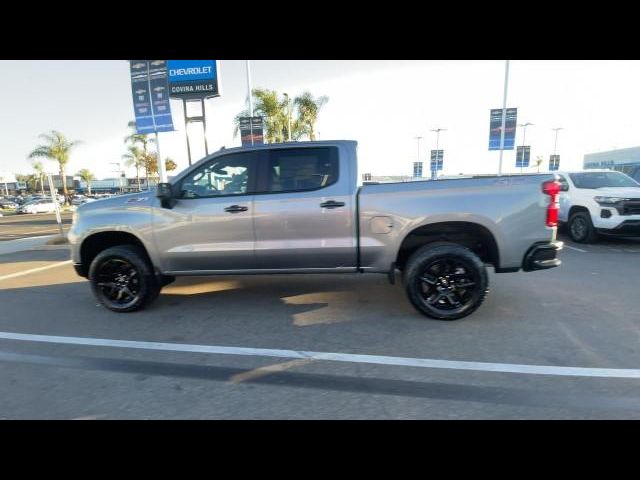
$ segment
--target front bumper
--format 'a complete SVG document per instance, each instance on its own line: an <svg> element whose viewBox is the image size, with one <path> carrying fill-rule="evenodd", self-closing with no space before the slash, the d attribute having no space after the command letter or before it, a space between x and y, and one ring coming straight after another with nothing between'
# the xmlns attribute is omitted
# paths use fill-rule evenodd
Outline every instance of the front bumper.
<svg viewBox="0 0 640 480"><path fill-rule="evenodd" d="M88 276L88 274L86 270L82 264L74 263L73 266L77 274L82 277L87 278Z"/></svg>
<svg viewBox="0 0 640 480"><path fill-rule="evenodd" d="M606 234L616 235L633 236L640 236L640 219L636 220L626 220L624 221L614 228L597 228L598 232Z"/></svg>
<svg viewBox="0 0 640 480"><path fill-rule="evenodd" d="M557 258L557 254L563 247L563 242L559 241L555 241L551 242L543 242L535 244L530 248L524 258L522 270L526 272L553 268L561 265L561 260Z"/></svg>

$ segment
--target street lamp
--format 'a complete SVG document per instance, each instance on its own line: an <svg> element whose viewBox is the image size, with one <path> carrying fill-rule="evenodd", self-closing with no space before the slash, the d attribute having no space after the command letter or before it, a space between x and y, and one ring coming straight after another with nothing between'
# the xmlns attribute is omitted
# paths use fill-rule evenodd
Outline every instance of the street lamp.
<svg viewBox="0 0 640 480"><path fill-rule="evenodd" d="M558 131L563 130L563 128L561 127L555 127L557 128L552 128L553 131L555 131L554 151L554 155L556 155L557 142L558 136Z"/></svg>
<svg viewBox="0 0 640 480"><path fill-rule="evenodd" d="M439 158L439 135L441 131L446 131L447 129L442 128L438 128L436 129L432 129L429 131L436 132L437 136L436 143L436 163L435 168L432 172L432 179L438 178L437 177L437 165Z"/></svg>
<svg viewBox="0 0 640 480"><path fill-rule="evenodd" d="M520 160L521 167L520 168L521 174L523 168L524 158L525 152L524 154L525 148L526 130L527 126L532 126L535 124L528 122L526 123L517 125L520 127L523 127L523 135L522 152L522 156Z"/></svg>
<svg viewBox="0 0 640 480"><path fill-rule="evenodd" d="M122 180L121 173L122 175L123 171L121 171L121 166L120 162L110 162L109 164L118 166L118 169L114 171L114 172L118 173L118 177L119 191L121 194L123 191Z"/></svg>

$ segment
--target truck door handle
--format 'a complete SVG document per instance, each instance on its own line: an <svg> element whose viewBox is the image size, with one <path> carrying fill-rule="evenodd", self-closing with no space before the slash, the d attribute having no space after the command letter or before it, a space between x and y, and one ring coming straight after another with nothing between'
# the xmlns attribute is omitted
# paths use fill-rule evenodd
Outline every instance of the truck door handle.
<svg viewBox="0 0 640 480"><path fill-rule="evenodd" d="M243 212L248 210L248 207L245 207L237 205L233 205L223 209L227 212L232 213L236 213Z"/></svg>
<svg viewBox="0 0 640 480"><path fill-rule="evenodd" d="M337 202L332 200L321 203L320 206L322 208L326 208L331 209L345 206L345 202Z"/></svg>

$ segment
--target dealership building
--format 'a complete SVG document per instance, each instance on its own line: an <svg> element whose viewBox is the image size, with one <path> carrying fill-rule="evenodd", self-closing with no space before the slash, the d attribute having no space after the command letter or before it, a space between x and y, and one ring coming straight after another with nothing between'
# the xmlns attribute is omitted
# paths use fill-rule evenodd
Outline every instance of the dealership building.
<svg viewBox="0 0 640 480"><path fill-rule="evenodd" d="M637 181L640 181L640 147L633 147L631 148L619 149L589 154L585 154L583 164L584 169L595 169L604 168L617 170L627 174Z"/></svg>

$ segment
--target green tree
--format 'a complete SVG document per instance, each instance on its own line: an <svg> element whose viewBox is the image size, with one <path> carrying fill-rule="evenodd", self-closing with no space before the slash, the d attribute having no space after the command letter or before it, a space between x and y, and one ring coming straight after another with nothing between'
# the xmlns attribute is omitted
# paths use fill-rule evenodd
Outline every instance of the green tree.
<svg viewBox="0 0 640 480"><path fill-rule="evenodd" d="M305 91L303 94L295 98L294 103L296 105L298 112L298 119L302 125L304 132L309 138L312 141L316 140L315 128L320 110L328 101L328 96L323 96L316 98L315 99L309 91Z"/></svg>
<svg viewBox="0 0 640 480"><path fill-rule="evenodd" d="M36 161L32 164L34 172L34 176L37 178L36 185L33 191L37 190L37 186L38 182L40 183L41 191L44 196L44 167L41 161Z"/></svg>
<svg viewBox="0 0 640 480"><path fill-rule="evenodd" d="M286 96L280 96L275 90L261 89L253 89L254 116L263 116L265 143L277 143L286 141L289 136L289 123L291 126L291 136L292 140L297 140L306 134L306 126L297 113L294 117L295 101L290 104ZM240 118L249 116L249 110L245 109L234 118L234 139L239 134Z"/></svg>
<svg viewBox="0 0 640 480"><path fill-rule="evenodd" d="M46 158L58 162L59 170L63 188L64 195L66 200L68 194L65 173L65 168L69 160L71 150L76 146L82 142L78 141L72 141L68 139L60 132L53 130L48 134L42 134L38 137L43 139L45 143L36 147L29 155L29 158Z"/></svg>
<svg viewBox="0 0 640 480"><path fill-rule="evenodd" d="M95 177L93 173L89 170L85 168L78 171L76 175L80 177L85 183L87 186L88 190L88 194L91 195L91 181L95 180Z"/></svg>
<svg viewBox="0 0 640 480"><path fill-rule="evenodd" d="M138 188L138 191L141 191L140 176L140 169L145 167L145 163L142 151L135 145L131 145L127 148L129 153L123 155L122 157L125 161L126 166L131 167L131 166L135 167L136 171L136 176Z"/></svg>
<svg viewBox="0 0 640 480"><path fill-rule="evenodd" d="M535 162L537 168L538 174L540 171L540 167L544 160L543 156L537 156Z"/></svg>
<svg viewBox="0 0 640 480"><path fill-rule="evenodd" d="M149 176L155 177L159 175L158 170L157 152L151 152L144 156L145 164L145 169ZM175 170L177 168L177 164L170 158L166 157L165 160L165 168L167 172Z"/></svg>
<svg viewBox="0 0 640 480"><path fill-rule="evenodd" d="M130 146L135 146L142 145L142 150L140 156L143 165L147 165L149 152L148 147L151 144L155 143L155 139L146 134L141 134L137 133L136 121L128 121L128 127L131 131L124 139L124 143ZM148 189L149 173L145 167L145 176Z"/></svg>

